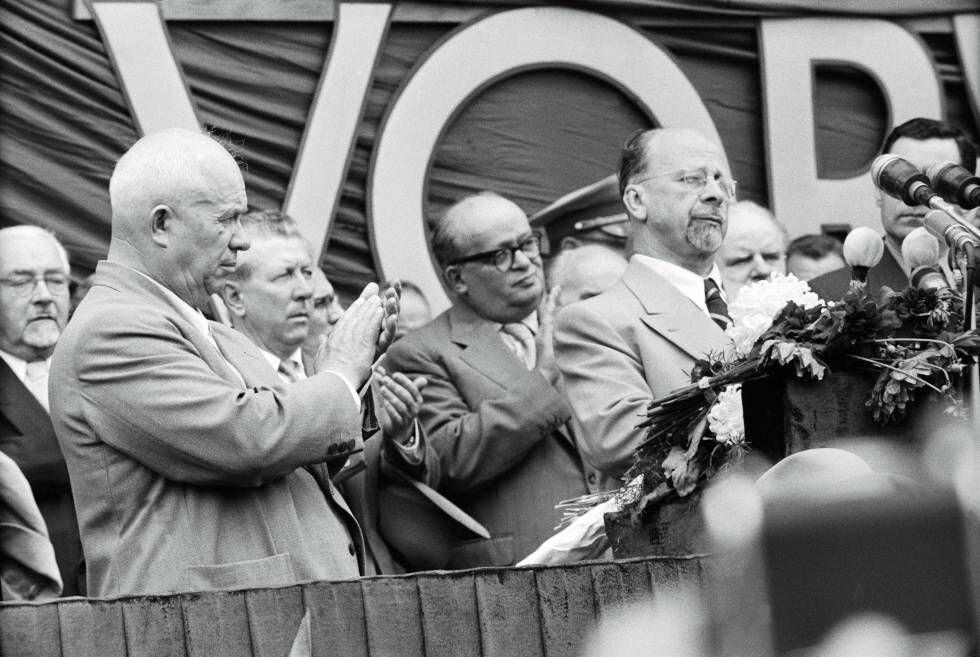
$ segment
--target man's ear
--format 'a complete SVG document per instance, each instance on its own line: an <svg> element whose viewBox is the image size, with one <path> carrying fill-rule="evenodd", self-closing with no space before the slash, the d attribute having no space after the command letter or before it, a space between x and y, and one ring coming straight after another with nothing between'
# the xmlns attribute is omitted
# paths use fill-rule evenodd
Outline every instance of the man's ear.
<svg viewBox="0 0 980 657"><path fill-rule="evenodd" d="M221 297L224 303L232 317L241 317L245 314L242 286L238 280L230 279L226 279L225 284L221 292Z"/></svg>
<svg viewBox="0 0 980 657"><path fill-rule="evenodd" d="M880 190L876 189L875 192L875 204L878 208L882 207L883 200L883 196L884 192Z"/></svg>
<svg viewBox="0 0 980 657"><path fill-rule="evenodd" d="M461 268L457 265L448 265L443 271L444 278L449 287L456 293L462 295L467 291L467 285L463 279Z"/></svg>
<svg viewBox="0 0 980 657"><path fill-rule="evenodd" d="M168 248L170 237L170 233L173 223L176 219L171 208L167 205L160 204L154 207L151 212L150 219L150 226L151 238L154 243L163 248Z"/></svg>
<svg viewBox="0 0 980 657"><path fill-rule="evenodd" d="M647 217L647 212L646 207L643 202L641 189L635 185L628 185L624 191L622 199L623 204L629 214L639 221L645 221Z"/></svg>

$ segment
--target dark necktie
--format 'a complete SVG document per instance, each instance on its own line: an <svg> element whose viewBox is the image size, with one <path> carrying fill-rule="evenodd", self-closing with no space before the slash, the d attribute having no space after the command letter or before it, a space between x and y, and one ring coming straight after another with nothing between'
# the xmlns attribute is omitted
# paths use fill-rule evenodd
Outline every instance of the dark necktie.
<svg viewBox="0 0 980 657"><path fill-rule="evenodd" d="M713 321L724 331L731 326L733 322L728 313L727 304L721 295L721 291L715 281L707 277L704 281L706 306Z"/></svg>

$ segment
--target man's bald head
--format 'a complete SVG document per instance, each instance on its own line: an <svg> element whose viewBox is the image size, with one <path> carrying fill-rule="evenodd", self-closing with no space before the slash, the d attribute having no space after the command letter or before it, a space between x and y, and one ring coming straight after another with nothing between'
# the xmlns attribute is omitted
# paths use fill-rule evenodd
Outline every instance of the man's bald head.
<svg viewBox="0 0 980 657"><path fill-rule="evenodd" d="M139 222L141 218L148 217L156 205L178 205L199 200L205 197L208 191L207 181L217 180L231 187L237 187L245 198L244 183L234 158L214 139L200 132L185 129L175 128L149 134L137 141L117 162L109 182L109 190L113 216L113 232L119 231L129 234L140 229Z"/></svg>
<svg viewBox="0 0 980 657"><path fill-rule="evenodd" d="M201 133L183 129L168 129L145 136L134 144L118 161L110 180L110 197L113 215L109 259L142 271L170 289L192 306L201 307L207 303L209 294L220 291L228 274L234 272L237 252L249 248L237 217L247 209L244 182L234 158L215 140Z"/></svg>
<svg viewBox="0 0 980 657"><path fill-rule="evenodd" d="M558 298L559 307L597 295L611 287L621 278L627 267L627 261L620 253L602 245L584 245L577 248L564 250L554 259L549 270L551 287L561 286Z"/></svg>

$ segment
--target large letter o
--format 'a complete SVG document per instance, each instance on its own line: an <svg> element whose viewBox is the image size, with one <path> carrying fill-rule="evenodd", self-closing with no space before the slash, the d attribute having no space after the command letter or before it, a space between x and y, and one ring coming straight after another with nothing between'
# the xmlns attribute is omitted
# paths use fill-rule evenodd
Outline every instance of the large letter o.
<svg viewBox="0 0 980 657"><path fill-rule="evenodd" d="M690 82L665 52L631 27L607 17L578 10L545 7L504 11L461 28L434 50L402 88L383 124L374 155L368 198L372 245L380 276L410 278L421 287L436 314L446 309L450 303L429 260L423 212L425 180L430 159L445 124L473 93L507 73L546 67L569 67L597 75L623 88L659 125L692 128L722 143L709 113Z"/></svg>

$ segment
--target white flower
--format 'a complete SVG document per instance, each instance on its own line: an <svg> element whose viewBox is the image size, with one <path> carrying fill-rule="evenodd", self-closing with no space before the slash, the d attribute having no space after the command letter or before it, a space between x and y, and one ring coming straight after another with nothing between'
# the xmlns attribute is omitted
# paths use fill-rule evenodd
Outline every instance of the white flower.
<svg viewBox="0 0 980 657"><path fill-rule="evenodd" d="M818 296L811 291L807 283L798 279L792 274L774 274L768 279L743 286L735 299L728 307L734 324L727 331L740 355L747 355L757 340L772 324L773 319L790 300L806 308L811 308L822 303Z"/></svg>
<svg viewBox="0 0 980 657"><path fill-rule="evenodd" d="M745 433L740 384L725 387L719 394L717 399L709 411L708 418L708 427L715 435L717 441L729 446L742 444L745 440Z"/></svg>

